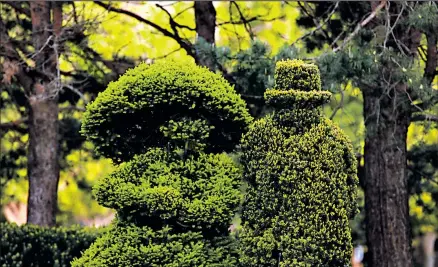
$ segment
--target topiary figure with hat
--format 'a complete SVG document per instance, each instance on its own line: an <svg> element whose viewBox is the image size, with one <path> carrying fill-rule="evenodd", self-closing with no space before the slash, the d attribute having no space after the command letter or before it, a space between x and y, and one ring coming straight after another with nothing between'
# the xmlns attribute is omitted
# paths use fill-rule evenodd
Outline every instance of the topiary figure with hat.
<svg viewBox="0 0 438 267"><path fill-rule="evenodd" d="M98 152L120 164L112 174L100 180L93 190L93 194L101 205L115 209L117 216L108 232L94 243L80 258L73 261L72 266L165 266L169 267L208 266L227 267L237 265L237 249L228 232L228 228L241 200L240 187L241 172L231 158L224 153L232 150L251 121L245 103L224 78L192 63L171 61L163 61L149 65L143 64L128 71L115 82L111 83L88 107L83 120L82 131L95 145Z"/></svg>
<svg viewBox="0 0 438 267"><path fill-rule="evenodd" d="M278 61L275 72L275 88L265 91L265 101L274 109L273 113L253 123L242 141L242 162L244 166L244 176L248 186L242 210L242 229L239 234L242 255L240 259L243 266L349 266L352 251L350 221L356 213L357 164L350 142L340 129L329 120L321 115L321 106L330 100L331 93L321 90L320 74L317 66L297 60Z"/></svg>

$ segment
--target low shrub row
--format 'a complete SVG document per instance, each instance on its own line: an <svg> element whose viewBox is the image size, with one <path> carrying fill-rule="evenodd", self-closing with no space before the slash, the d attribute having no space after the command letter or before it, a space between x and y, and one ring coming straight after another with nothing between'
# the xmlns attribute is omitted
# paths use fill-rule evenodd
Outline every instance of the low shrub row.
<svg viewBox="0 0 438 267"><path fill-rule="evenodd" d="M95 240L99 236L105 231L105 229L83 228L78 226L72 227L62 227L48 228L31 225L17 226L16 224L2 223L0 225L1 240L0 251L0 266L4 267L33 266L60 266L70 266L70 262L76 257L80 257L82 252L88 248Z"/></svg>

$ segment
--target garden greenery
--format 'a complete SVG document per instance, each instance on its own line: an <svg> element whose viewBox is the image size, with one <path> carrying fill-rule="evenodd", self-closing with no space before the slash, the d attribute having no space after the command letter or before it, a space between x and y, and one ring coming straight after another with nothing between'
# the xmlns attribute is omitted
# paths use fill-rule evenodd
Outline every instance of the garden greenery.
<svg viewBox="0 0 438 267"><path fill-rule="evenodd" d="M223 267L236 266L238 262L236 243L228 230L241 199L240 187L241 171L230 157L222 151L232 151L251 121L244 101L221 76L188 62L164 61L149 65L143 64L128 71L102 93L87 108L82 130L89 139L94 142L98 151L118 162L122 162L113 173L102 179L93 189L93 194L101 205L114 209L118 212L110 230L93 244L80 258L73 261L73 266L164 266L168 267L209 266Z"/></svg>
<svg viewBox="0 0 438 267"><path fill-rule="evenodd" d="M322 105L330 99L330 93L322 91L318 68L312 64L307 64L299 60L288 60L277 63L275 74L275 88L265 91L265 100L274 109L273 113L253 123L242 141L242 162L244 166L244 175L248 187L242 213L242 229L239 234L242 254L240 260L243 266L349 266L352 250L349 222L356 213L357 164L350 142L337 126L320 114Z"/></svg>
<svg viewBox="0 0 438 267"><path fill-rule="evenodd" d="M190 62L164 60L150 65L144 63L134 68L129 70L116 81L109 84L108 88L97 96L95 101L88 105L84 117L82 127L82 133L95 144L97 151L119 163L131 159L135 155L145 153L149 148L158 147L165 147L169 142L168 130L159 129L162 127L179 127L175 123L190 120L199 120L198 123L208 123L208 134L204 143L206 152L214 152L231 151L239 141L243 132L252 119L246 108L246 104L222 76L211 72ZM186 134L189 129L185 129L180 134ZM181 123L182 128L187 123ZM190 127L197 127L194 123Z"/></svg>
<svg viewBox="0 0 438 267"><path fill-rule="evenodd" d="M0 256L0 266L55 266L64 267L69 266L74 257L79 257L95 240L105 232L105 228L98 230L92 228L66 227L57 227L51 228L32 225L17 226L16 224L2 223L0 226L1 237Z"/></svg>

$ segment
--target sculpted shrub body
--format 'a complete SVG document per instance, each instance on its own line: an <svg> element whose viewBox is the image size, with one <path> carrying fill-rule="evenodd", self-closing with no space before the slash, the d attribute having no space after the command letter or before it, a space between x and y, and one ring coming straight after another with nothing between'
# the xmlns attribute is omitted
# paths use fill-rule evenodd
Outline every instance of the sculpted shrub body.
<svg viewBox="0 0 438 267"><path fill-rule="evenodd" d="M117 81L110 84L107 90L100 94L87 108L82 129L89 139L95 143L97 151L121 164L112 174L102 179L93 189L93 194L101 205L117 210L117 217L108 232L100 238L78 259L73 262L73 266L165 266L169 267L200 266L235 266L237 262L237 249L227 230L240 201L240 171L228 154L218 152L232 150L251 120L244 103L229 84L220 76L191 63L169 61L149 65L143 64L129 71Z"/></svg>
<svg viewBox="0 0 438 267"><path fill-rule="evenodd" d="M240 234L242 255L240 261L245 266L349 266L352 250L349 220L356 214L356 188L358 181L356 173L356 162L350 142L337 126L327 119L320 115L321 110L320 106L329 100L330 92L321 91L319 71L315 65L294 60L277 62L275 76L275 88L265 91L265 101L274 108L274 112L252 124L242 143L244 171L244 176L248 184L247 194L243 205L242 220L242 230Z"/></svg>

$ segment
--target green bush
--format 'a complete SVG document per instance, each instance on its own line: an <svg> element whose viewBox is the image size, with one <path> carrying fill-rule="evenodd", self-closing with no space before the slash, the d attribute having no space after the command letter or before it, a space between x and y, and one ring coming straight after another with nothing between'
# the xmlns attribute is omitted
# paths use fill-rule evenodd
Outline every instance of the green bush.
<svg viewBox="0 0 438 267"><path fill-rule="evenodd" d="M114 222L114 228L96 241L84 254L82 257L72 262L72 266L85 266L114 267L118 266L171 267L193 267L198 266L223 267L236 266L237 262L237 251L234 240L229 236L206 238L202 231L178 231L169 226L160 227L144 225L140 227L138 223L126 222L118 220Z"/></svg>
<svg viewBox="0 0 438 267"><path fill-rule="evenodd" d="M251 120L244 103L223 78L195 65L170 61L148 65L144 64L128 72L98 97L95 102L88 106L83 126L84 131L102 153L122 162L113 173L101 179L93 189L93 194L101 205L117 210L117 216L110 231L94 243L81 257L73 262L73 266L165 266L169 267L192 266L210 266L221 267L236 266L238 251L235 241L229 234L228 228L241 200L240 187L241 171L227 154L216 152L233 148ZM122 121L116 121L117 114L122 114Z"/></svg>
<svg viewBox="0 0 438 267"><path fill-rule="evenodd" d="M151 65L143 64L129 70L116 81L111 83L105 91L99 94L95 101L88 105L84 117L82 127L82 133L95 144L96 148L101 154L118 162L127 161L135 155L145 153L148 148L166 146L169 140L159 129L171 120L179 121L187 118L193 120L199 119L208 122L210 127L205 150L209 152L231 151L239 141L243 132L252 119L246 108L246 104L222 76L211 72L206 68L200 67L191 62L161 61Z"/></svg>
<svg viewBox="0 0 438 267"><path fill-rule="evenodd" d="M176 153L170 153L162 149L157 148L149 151L145 154L137 156L130 162L123 164L107 177L101 179L92 190L98 202L103 206L118 210L118 215L125 221L130 221L132 216L138 224L143 216L146 221L160 221L162 225L171 225L181 231L190 230L209 229L215 232L226 231L240 201L240 171L230 157L225 154L208 154L190 155L182 161L180 155Z"/></svg>
<svg viewBox="0 0 438 267"><path fill-rule="evenodd" d="M314 65L295 60L277 63L275 89L267 90L265 97L267 101L274 109L273 113L253 123L242 141L242 162L244 166L244 177L248 184L247 194L243 205L242 216L242 229L239 233L242 254L240 261L245 266L349 266L352 250L349 221L357 213L356 200L356 189L358 182L356 171L356 161L350 142L337 126L320 115L322 104L328 101L330 93L321 91L318 70Z"/></svg>
<svg viewBox="0 0 438 267"><path fill-rule="evenodd" d="M88 228L71 227L67 228L58 227L54 228L48 228L30 225L18 226L14 224L2 223L0 225L1 230L0 265L5 267L28 266L42 266L46 267L53 266L69 266L72 259L81 255L81 252L85 251L97 237L105 231Z"/></svg>

